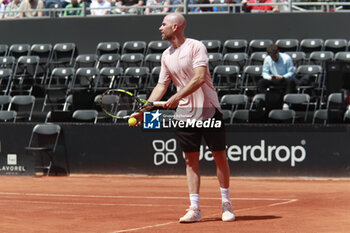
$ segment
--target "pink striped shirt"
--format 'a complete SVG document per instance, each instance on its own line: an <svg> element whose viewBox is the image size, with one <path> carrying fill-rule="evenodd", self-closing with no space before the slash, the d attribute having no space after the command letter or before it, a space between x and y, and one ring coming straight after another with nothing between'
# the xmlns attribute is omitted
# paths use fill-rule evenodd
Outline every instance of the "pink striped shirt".
<svg viewBox="0 0 350 233"><path fill-rule="evenodd" d="M163 84L169 84L171 80L179 91L194 77L194 68L203 66L207 68L205 82L201 87L191 94L180 100L175 116L175 119L182 120L188 119L203 120L213 117L216 107L220 112L221 110L217 94L213 85L208 66L208 54L205 46L200 41L187 38L183 44L176 49L172 46L163 52L161 71L158 83Z"/></svg>

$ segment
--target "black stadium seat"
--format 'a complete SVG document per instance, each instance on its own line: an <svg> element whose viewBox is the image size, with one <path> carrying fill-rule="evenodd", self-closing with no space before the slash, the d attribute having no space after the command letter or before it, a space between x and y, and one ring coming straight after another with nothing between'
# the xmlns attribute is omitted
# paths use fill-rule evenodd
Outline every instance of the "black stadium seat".
<svg viewBox="0 0 350 233"><path fill-rule="evenodd" d="M230 40L226 40L223 46L223 54L230 53L236 53L241 52L243 53L247 52L248 45L248 41L244 39L228 39Z"/></svg>
<svg viewBox="0 0 350 233"><path fill-rule="evenodd" d="M297 39L280 39L275 42L275 43L279 49L280 52L295 51L297 51L299 48L299 40Z"/></svg>
<svg viewBox="0 0 350 233"><path fill-rule="evenodd" d="M343 51L347 51L348 46L347 44L347 40L343 39L326 39L324 43L324 51L333 51L331 52L335 53Z"/></svg>
<svg viewBox="0 0 350 233"><path fill-rule="evenodd" d="M162 41L156 40L158 41L150 41L147 46L147 54L154 53L161 53L165 50L171 45L169 41Z"/></svg>
<svg viewBox="0 0 350 233"><path fill-rule="evenodd" d="M118 42L101 42L97 45L96 49L96 53L99 57L100 56L104 54L119 54L120 52L120 43Z"/></svg>
<svg viewBox="0 0 350 233"><path fill-rule="evenodd" d="M122 47L122 54L131 53L138 53L145 54L147 47L147 43L144 41L125 41Z"/></svg>
<svg viewBox="0 0 350 233"><path fill-rule="evenodd" d="M5 44L0 44L0 56L6 56L8 52L8 48L9 46Z"/></svg>
<svg viewBox="0 0 350 233"><path fill-rule="evenodd" d="M248 52L250 54L254 52L266 52L267 47L273 43L273 41L269 39L255 39L251 41L250 40Z"/></svg>
<svg viewBox="0 0 350 233"><path fill-rule="evenodd" d="M307 59L311 53L311 52L318 51L322 51L323 47L324 41L323 39L318 38L316 39L303 39L300 43L300 49L298 50L305 52Z"/></svg>
<svg viewBox="0 0 350 233"><path fill-rule="evenodd" d="M207 49L208 53L220 53L221 51L221 41L219 40L201 40L201 41L205 46Z"/></svg>
<svg viewBox="0 0 350 233"><path fill-rule="evenodd" d="M7 55L9 56L13 56L17 59L22 56L28 56L30 53L30 45L28 44L12 44L10 47Z"/></svg>

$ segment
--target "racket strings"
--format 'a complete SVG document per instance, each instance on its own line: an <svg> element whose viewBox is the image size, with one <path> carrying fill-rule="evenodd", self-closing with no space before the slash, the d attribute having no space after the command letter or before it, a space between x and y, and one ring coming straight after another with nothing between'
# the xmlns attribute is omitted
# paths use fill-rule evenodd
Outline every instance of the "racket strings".
<svg viewBox="0 0 350 233"><path fill-rule="evenodd" d="M108 113L108 115L116 116L118 119L120 115L127 116L131 115L133 113L138 111L144 107L144 103L137 98L129 94L123 92L115 91L110 91L101 97L100 104L104 111Z"/></svg>

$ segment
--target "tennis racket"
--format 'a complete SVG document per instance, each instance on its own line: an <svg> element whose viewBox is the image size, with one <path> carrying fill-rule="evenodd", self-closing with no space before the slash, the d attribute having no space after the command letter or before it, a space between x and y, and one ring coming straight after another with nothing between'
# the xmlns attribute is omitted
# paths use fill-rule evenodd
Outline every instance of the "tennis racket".
<svg viewBox="0 0 350 233"><path fill-rule="evenodd" d="M133 114L138 112L145 108L150 107L163 107L166 101L157 101L151 102L140 98L136 96L132 93L128 91L121 89L111 89L104 92L101 96L99 101L102 110L109 116L118 119L126 119L130 118Z"/></svg>

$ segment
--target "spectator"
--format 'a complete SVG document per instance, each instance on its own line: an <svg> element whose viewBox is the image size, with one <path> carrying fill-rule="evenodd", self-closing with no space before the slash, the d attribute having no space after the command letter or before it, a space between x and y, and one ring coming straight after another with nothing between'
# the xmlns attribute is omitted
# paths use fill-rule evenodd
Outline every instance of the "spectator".
<svg viewBox="0 0 350 233"><path fill-rule="evenodd" d="M5 9L5 5L4 0L0 0L0 18L3 18L4 17Z"/></svg>
<svg viewBox="0 0 350 233"><path fill-rule="evenodd" d="M213 12L218 12L222 11L227 12L238 12L240 11L239 7L232 9L235 7L221 6L213 6L211 7L203 7L197 8L193 11L198 12L204 12L208 11ZM236 2L233 0L197 0L196 4L233 4Z"/></svg>
<svg viewBox="0 0 350 233"><path fill-rule="evenodd" d="M350 9L350 5L342 5L342 9L345 10L349 10ZM340 2L346 3L350 2L350 0L340 0Z"/></svg>
<svg viewBox="0 0 350 233"><path fill-rule="evenodd" d="M231 13L235 12L239 13L240 11L240 6L238 5L231 7L226 6L218 7L217 6L218 11L230 12ZM239 4L242 2L239 0L210 0L214 2L212 3L219 4Z"/></svg>
<svg viewBox="0 0 350 233"><path fill-rule="evenodd" d="M118 0L106 0L109 1L111 4L111 6L115 6L117 1Z"/></svg>
<svg viewBox="0 0 350 233"><path fill-rule="evenodd" d="M244 11L249 12L255 13L260 12L277 12L279 11L279 7L278 6L274 6L274 1L270 0L242 0L242 3ZM253 6L246 5L249 4L264 4L262 3L266 4L270 3L272 5L251 5Z"/></svg>
<svg viewBox="0 0 350 233"><path fill-rule="evenodd" d="M91 15L105 15L109 14L110 10L111 4L109 1L103 0L96 0L98 1L93 1L90 6Z"/></svg>
<svg viewBox="0 0 350 233"><path fill-rule="evenodd" d="M66 11L65 9L63 16L68 16L81 15L83 14L82 9L74 9L77 8L81 8L83 7L83 3L79 3L78 0L71 0L71 4L69 4L65 7Z"/></svg>
<svg viewBox="0 0 350 233"><path fill-rule="evenodd" d="M133 6L135 8L127 8L117 9L120 11L117 13L130 13L134 14L138 11L136 7L138 6L142 6L144 5L144 1L142 0L119 0L117 6L120 7L131 7Z"/></svg>
<svg viewBox="0 0 350 233"><path fill-rule="evenodd" d="M64 0L45 0L45 8L65 8L65 6L69 3Z"/></svg>
<svg viewBox="0 0 350 233"><path fill-rule="evenodd" d="M80 0L80 3L86 3L84 4L88 7L90 7L92 1L90 0ZM97 0L93 0L95 1Z"/></svg>
<svg viewBox="0 0 350 233"><path fill-rule="evenodd" d="M184 12L184 7L174 7L169 11L174 12ZM171 6L172 5L182 5L184 4L183 0L172 0ZM194 4L193 0L188 0L187 3L188 1L188 5L190 5ZM195 9L189 8L188 11L192 11Z"/></svg>
<svg viewBox="0 0 350 233"><path fill-rule="evenodd" d="M43 12L41 11L34 11L30 12L28 11L30 10L39 10L44 9L44 4L42 0L23 0L20 5L19 10L22 11L27 11L29 12L22 12L20 14L21 19L23 17L41 17L43 16Z"/></svg>
<svg viewBox="0 0 350 233"><path fill-rule="evenodd" d="M171 4L170 1L171 0L148 0L146 6L169 6ZM161 8L146 8L145 10L145 14L147 15L157 13L166 13L170 10L169 9L168 7L165 7Z"/></svg>
<svg viewBox="0 0 350 233"><path fill-rule="evenodd" d="M219 9L215 6L213 7L198 7L193 11L196 12L217 12L218 10ZM212 4L215 2L212 0L197 0L197 4Z"/></svg>
<svg viewBox="0 0 350 233"><path fill-rule="evenodd" d="M278 48L275 44L271 44L267 49L268 56L265 57L263 65L263 69L262 73L263 79L258 80L258 89L260 93L265 93L267 88L271 86L284 89L286 93L291 93L295 92L295 89L297 81L294 77L294 66L292 58L288 54L284 53L280 53Z"/></svg>
<svg viewBox="0 0 350 233"><path fill-rule="evenodd" d="M5 14L4 13L4 18L18 18L20 17L20 13L19 12L15 12L13 11L18 11L20 6L21 2L20 0L13 0L13 1L9 3L6 7Z"/></svg>
<svg viewBox="0 0 350 233"><path fill-rule="evenodd" d="M277 6L279 7L279 12L290 12L290 9L289 0L276 0L276 3L282 3L285 5L281 5Z"/></svg>

